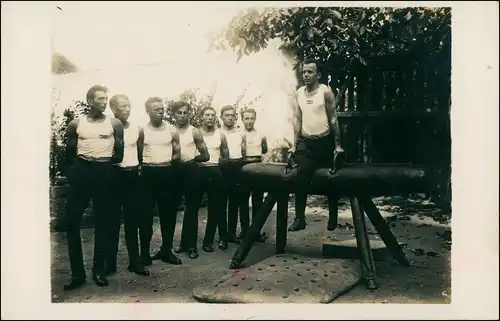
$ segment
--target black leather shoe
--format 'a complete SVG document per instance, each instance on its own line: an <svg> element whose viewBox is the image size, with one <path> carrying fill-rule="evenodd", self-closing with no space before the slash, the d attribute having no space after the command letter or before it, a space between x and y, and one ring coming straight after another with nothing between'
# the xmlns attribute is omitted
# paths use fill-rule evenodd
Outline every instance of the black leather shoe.
<svg viewBox="0 0 500 321"><path fill-rule="evenodd" d="M86 278L85 277L81 278L72 278L69 284L64 285L64 290L69 291L77 288L85 284L86 280Z"/></svg>
<svg viewBox="0 0 500 321"><path fill-rule="evenodd" d="M149 270L143 266L139 265L129 265L128 268L129 271L138 275L147 276L151 275L150 274Z"/></svg>
<svg viewBox="0 0 500 321"><path fill-rule="evenodd" d="M177 254L188 252L188 248L183 246L184 245L181 245L179 246L173 251Z"/></svg>
<svg viewBox="0 0 500 321"><path fill-rule="evenodd" d="M109 285L108 281L104 275L96 274L94 274L93 279L96 285L101 286L99 287L104 287Z"/></svg>
<svg viewBox="0 0 500 321"><path fill-rule="evenodd" d="M227 250L228 248L228 243L225 241L220 241L218 245L218 248L222 250Z"/></svg>
<svg viewBox="0 0 500 321"><path fill-rule="evenodd" d="M163 262L168 263L175 265L179 265L182 264L182 261L170 251L169 251L163 255L161 259Z"/></svg>
<svg viewBox="0 0 500 321"><path fill-rule="evenodd" d="M227 242L231 243L240 244L240 240L238 238L235 234L233 234L228 237Z"/></svg>
<svg viewBox="0 0 500 321"><path fill-rule="evenodd" d="M288 229L288 231L295 231L304 230L306 226L305 220L303 219L295 218L293 223L292 224Z"/></svg>
<svg viewBox="0 0 500 321"><path fill-rule="evenodd" d="M195 259L199 257L198 250L194 248L190 248L188 251L188 257L192 259Z"/></svg>
<svg viewBox="0 0 500 321"><path fill-rule="evenodd" d="M205 252L209 253L214 251L213 245L211 244L205 244L207 245L203 245L203 247L202 247Z"/></svg>

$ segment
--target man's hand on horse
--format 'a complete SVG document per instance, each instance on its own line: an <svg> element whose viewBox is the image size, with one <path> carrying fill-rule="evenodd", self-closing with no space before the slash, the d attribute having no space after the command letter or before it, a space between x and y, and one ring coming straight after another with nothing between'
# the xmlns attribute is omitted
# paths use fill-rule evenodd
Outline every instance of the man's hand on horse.
<svg viewBox="0 0 500 321"><path fill-rule="evenodd" d="M345 159L345 152L341 146L337 145L334 151L333 159L332 163L332 167L330 170L330 174L333 175L343 166Z"/></svg>

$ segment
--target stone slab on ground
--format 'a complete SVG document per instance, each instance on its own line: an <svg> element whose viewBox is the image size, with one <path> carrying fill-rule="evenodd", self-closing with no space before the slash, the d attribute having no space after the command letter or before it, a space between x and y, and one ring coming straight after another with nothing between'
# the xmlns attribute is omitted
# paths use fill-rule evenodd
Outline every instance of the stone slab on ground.
<svg viewBox="0 0 500 321"><path fill-rule="evenodd" d="M359 259L359 253L355 236L345 233L340 233L334 234L330 233L326 233L321 236L320 240L322 248L322 253L323 257L328 258L351 259ZM374 260L380 261L385 259L389 251L382 240L378 239L374 236L370 235L370 246Z"/></svg>
<svg viewBox="0 0 500 321"><path fill-rule="evenodd" d="M250 267L234 271L214 283L194 288L193 297L199 301L209 303L329 303L359 284L361 279L360 263L337 259L321 259L311 258L299 255L283 254L270 257Z"/></svg>

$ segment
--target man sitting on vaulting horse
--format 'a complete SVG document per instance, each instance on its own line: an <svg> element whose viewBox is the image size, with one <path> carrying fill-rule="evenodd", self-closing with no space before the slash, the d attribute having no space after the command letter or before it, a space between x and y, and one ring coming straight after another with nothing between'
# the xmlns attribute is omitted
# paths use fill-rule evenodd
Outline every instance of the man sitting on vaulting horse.
<svg viewBox="0 0 500 321"><path fill-rule="evenodd" d="M404 191L422 191L426 189L427 181L424 169L418 166L373 165L353 166L345 166L342 173L332 176L341 165L345 155L340 143L340 130L335 111L335 97L329 87L319 84L318 62L308 59L303 64L303 74L305 85L297 90L296 95L295 114L297 119L294 123L295 143L289 150L289 163L283 174L280 167L267 164L250 164L243 166L241 177L245 185L266 185L268 195L242 243L233 256L230 269L240 268L260 230L269 216L277 201L276 246L276 253L283 254L286 244L286 222L288 210L288 191L294 191L296 196L296 217L288 231L296 231L305 229L305 209L307 193L313 191L328 195L329 207L328 231L336 229L338 216L338 196L349 196L357 244L360 256L362 277L368 290L377 288L375 268L364 216L368 216L374 227L395 259L403 266L410 266L404 252L372 200L371 196L397 195ZM296 173L288 176L292 167L292 159L298 167Z"/></svg>
<svg viewBox="0 0 500 321"><path fill-rule="evenodd" d="M331 89L327 86L319 83L321 75L317 61L310 58L303 61L302 74L305 85L297 89L294 103L296 120L294 124L295 143L289 150L289 157L293 158L297 166L297 185L295 195L295 218L293 224L287 229L291 231L298 231L306 228L305 213L308 187L317 168L331 168L335 155L343 152L340 142L340 130L335 111L335 97ZM338 219L337 210L338 198L334 195L328 195L329 211L328 230L332 231L336 228Z"/></svg>

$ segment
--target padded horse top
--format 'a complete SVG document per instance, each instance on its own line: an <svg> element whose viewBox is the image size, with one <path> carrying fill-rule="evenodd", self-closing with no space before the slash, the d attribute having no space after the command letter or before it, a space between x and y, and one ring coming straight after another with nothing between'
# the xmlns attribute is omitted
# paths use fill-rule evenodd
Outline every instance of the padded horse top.
<svg viewBox="0 0 500 321"><path fill-rule="evenodd" d="M381 196L396 195L409 192L425 192L427 188L427 177L423 166L400 164L372 164L346 164L332 174L331 169L327 168L318 169L313 178L309 191L310 193L324 195L332 192L339 196L361 195L372 196ZM257 187L268 192L293 192L297 176L296 167L286 174L287 163L253 163L244 165L240 174L240 179L243 184L251 188Z"/></svg>

